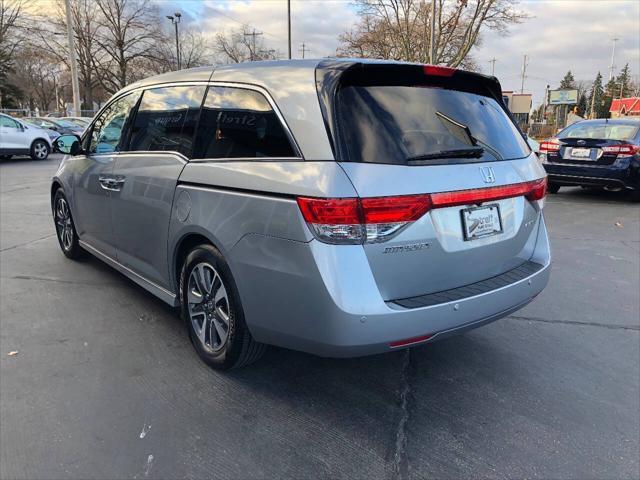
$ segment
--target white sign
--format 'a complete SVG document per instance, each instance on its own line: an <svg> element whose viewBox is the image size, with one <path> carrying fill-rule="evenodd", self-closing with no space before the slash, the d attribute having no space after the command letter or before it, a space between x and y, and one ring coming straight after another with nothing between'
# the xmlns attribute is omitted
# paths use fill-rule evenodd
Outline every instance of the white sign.
<svg viewBox="0 0 640 480"><path fill-rule="evenodd" d="M549 105L570 104L577 104L578 90L572 89L565 89L561 90L549 90Z"/></svg>

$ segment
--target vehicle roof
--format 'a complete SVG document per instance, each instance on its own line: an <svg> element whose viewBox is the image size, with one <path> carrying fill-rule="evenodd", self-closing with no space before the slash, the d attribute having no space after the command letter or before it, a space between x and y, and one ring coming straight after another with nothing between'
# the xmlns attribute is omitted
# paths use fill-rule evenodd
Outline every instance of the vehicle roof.
<svg viewBox="0 0 640 480"><path fill-rule="evenodd" d="M325 69L324 77L329 77L338 69L347 69L350 65L365 64L389 64L422 66L422 64L387 60L352 58L309 59L260 61L218 66L206 66L161 74L138 81L121 90L117 95L136 89L174 83L211 81L242 84L263 88L272 98L299 146L305 159L310 160L334 160L334 154L321 109L315 69ZM499 82L493 77L467 73L485 79L495 91L502 91Z"/></svg>
<svg viewBox="0 0 640 480"><path fill-rule="evenodd" d="M625 124L629 125L640 126L640 118L626 117L628 118L598 119L582 120L575 123L588 124L599 124L603 123L618 124Z"/></svg>

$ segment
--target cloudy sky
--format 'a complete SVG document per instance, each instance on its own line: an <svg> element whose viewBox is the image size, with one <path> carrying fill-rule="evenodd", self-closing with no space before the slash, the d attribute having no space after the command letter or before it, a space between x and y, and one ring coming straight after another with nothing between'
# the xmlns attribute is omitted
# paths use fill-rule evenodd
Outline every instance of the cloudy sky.
<svg viewBox="0 0 640 480"><path fill-rule="evenodd" d="M576 79L591 81L599 69L608 80L612 49L612 38L619 38L616 46L615 63L618 69L628 62L636 79L640 70L640 2L633 0L529 0L520 2L519 8L529 14L530 18L519 25L513 26L508 36L500 36L490 31L485 31L481 45L471 52L485 73L491 73L490 59L496 58L495 71L505 90L520 90L523 55L528 54L527 76L525 80L525 91L534 93L534 103L541 103L547 83L554 89L567 70L572 70ZM279 49L286 56L287 47L286 0L222 0L210 1L188 0L184 1L157 1L163 14L179 8L186 16L185 20L192 22L205 32L238 29L244 24L263 33L262 37L269 48ZM300 56L299 48L303 41L310 50L306 56L320 57L334 54L338 43L337 38L340 33L352 27L357 20L357 11L352 2L345 0L292 0L292 46L294 56Z"/></svg>

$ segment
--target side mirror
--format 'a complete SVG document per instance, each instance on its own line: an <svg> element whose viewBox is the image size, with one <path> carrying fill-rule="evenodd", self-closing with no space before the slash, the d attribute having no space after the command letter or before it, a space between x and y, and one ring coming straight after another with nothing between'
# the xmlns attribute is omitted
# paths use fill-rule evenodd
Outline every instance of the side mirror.
<svg viewBox="0 0 640 480"><path fill-rule="evenodd" d="M54 151L59 152L64 154L77 155L83 152L80 143L80 138L75 135L67 134L69 135L61 135L53 142L54 146Z"/></svg>

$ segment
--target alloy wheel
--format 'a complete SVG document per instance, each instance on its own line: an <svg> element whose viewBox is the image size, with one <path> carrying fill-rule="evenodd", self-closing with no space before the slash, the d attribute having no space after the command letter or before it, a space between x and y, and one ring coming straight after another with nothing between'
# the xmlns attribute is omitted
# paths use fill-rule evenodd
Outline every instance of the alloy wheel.
<svg viewBox="0 0 640 480"><path fill-rule="evenodd" d="M56 227L58 236L65 251L69 251L72 247L74 238L74 232L69 207L66 201L66 199L61 197L57 201L55 213L56 219Z"/></svg>
<svg viewBox="0 0 640 480"><path fill-rule="evenodd" d="M48 149L46 145L42 142L37 142L34 146L34 152L35 156L39 159L44 159L47 157L48 153Z"/></svg>
<svg viewBox="0 0 640 480"><path fill-rule="evenodd" d="M209 352L219 352L225 345L229 336L230 308L227 290L220 275L211 264L204 262L197 264L190 272L187 289L188 312L193 329L202 347Z"/></svg>

